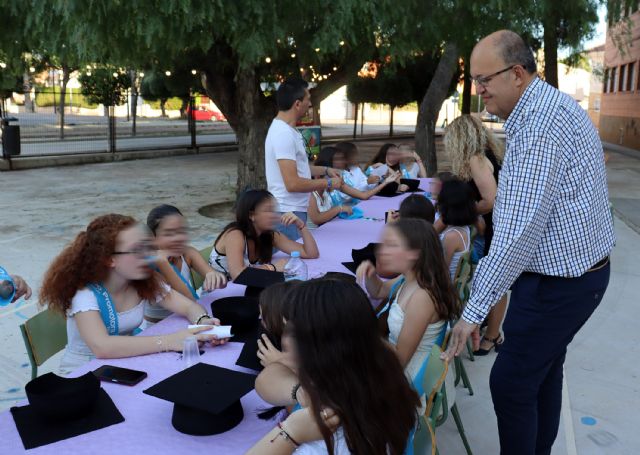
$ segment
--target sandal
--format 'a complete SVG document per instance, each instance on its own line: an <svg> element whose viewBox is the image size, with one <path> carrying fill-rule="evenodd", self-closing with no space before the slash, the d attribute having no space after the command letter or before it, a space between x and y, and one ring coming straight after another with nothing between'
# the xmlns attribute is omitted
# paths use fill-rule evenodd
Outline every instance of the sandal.
<svg viewBox="0 0 640 455"><path fill-rule="evenodd" d="M500 346L503 342L502 336L498 335L497 337L492 339L483 337L483 340L491 343L492 345L490 348L486 349L479 348L479 349L473 352L474 356L484 356L488 355L493 348L497 353Z"/></svg>

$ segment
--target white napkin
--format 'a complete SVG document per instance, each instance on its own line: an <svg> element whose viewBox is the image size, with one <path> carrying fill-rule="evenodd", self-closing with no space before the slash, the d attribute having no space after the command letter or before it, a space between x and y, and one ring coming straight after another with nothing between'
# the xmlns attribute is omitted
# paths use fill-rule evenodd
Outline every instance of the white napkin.
<svg viewBox="0 0 640 455"><path fill-rule="evenodd" d="M233 336L231 330L232 326L229 325L225 326L198 325L197 325L189 325L188 328L190 329L204 327L211 327L211 329L209 330L199 332L199 334L214 335L219 339L225 338L229 338Z"/></svg>

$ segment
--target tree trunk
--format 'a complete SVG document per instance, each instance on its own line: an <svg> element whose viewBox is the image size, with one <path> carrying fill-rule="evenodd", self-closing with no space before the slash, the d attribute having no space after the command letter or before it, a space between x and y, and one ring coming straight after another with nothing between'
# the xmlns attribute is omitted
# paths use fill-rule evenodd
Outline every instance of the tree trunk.
<svg viewBox="0 0 640 455"><path fill-rule="evenodd" d="M237 125L235 129L239 147L237 186L237 190L241 191L247 187L258 188L266 188L265 165L265 140L270 125L277 112L276 106L273 99L266 100L260 88L260 82L253 69L239 71L236 78L237 94L237 109L239 121L233 122Z"/></svg>
<svg viewBox="0 0 640 455"><path fill-rule="evenodd" d="M187 97L181 99L182 103L180 109L180 118L182 119L186 119L187 117L186 111L189 103L189 97Z"/></svg>
<svg viewBox="0 0 640 455"><path fill-rule="evenodd" d="M65 113L66 97L66 93L67 87L70 77L70 68L64 65L62 67L63 74L62 79L60 103L59 119L60 129L60 139L64 139Z"/></svg>
<svg viewBox="0 0 640 455"><path fill-rule="evenodd" d="M464 72L462 102L461 114L471 114L471 92L472 84L470 72L470 55L466 55L464 59Z"/></svg>
<svg viewBox="0 0 640 455"><path fill-rule="evenodd" d="M390 114L389 133L389 137L391 137L393 136L394 118L394 114L395 106L390 106Z"/></svg>
<svg viewBox="0 0 640 455"><path fill-rule="evenodd" d="M357 132L358 114L358 109L359 103L353 103L354 109L355 109L354 116L353 138L354 139L356 139Z"/></svg>
<svg viewBox="0 0 640 455"><path fill-rule="evenodd" d="M239 192L247 188L266 188L264 147L267 132L271 122L277 113L274 97L265 97L260 88L260 79L253 69L239 70L236 74L228 66L224 68L209 67L204 71L203 83L208 95L214 102L225 116L236 135L238 146L237 177L237 191Z"/></svg>
<svg viewBox="0 0 640 455"><path fill-rule="evenodd" d="M452 78L455 74L458 55L457 46L453 43L447 43L445 47L431 82L423 99L420 104L418 114L415 133L416 151L424 159L428 177L434 176L437 172L437 161L435 141L435 128L439 112L446 97Z"/></svg>
<svg viewBox="0 0 640 455"><path fill-rule="evenodd" d="M554 6L549 7L545 12L544 24L544 33L543 37L544 41L544 71L545 81L556 88L558 87L558 69L557 65L558 37L558 21Z"/></svg>
<svg viewBox="0 0 640 455"><path fill-rule="evenodd" d="M138 89L138 85L137 70L130 70L131 86L131 108L132 128L131 132L132 136L136 136L136 123L137 115Z"/></svg>
<svg viewBox="0 0 640 455"><path fill-rule="evenodd" d="M32 90L31 82L29 74L25 72L23 75L23 79L24 101L25 111L29 113L34 113L35 111L34 101L31 97L31 88Z"/></svg>
<svg viewBox="0 0 640 455"><path fill-rule="evenodd" d="M162 118L167 117L166 112L166 104L167 100L166 98L162 98L160 101L161 115Z"/></svg>

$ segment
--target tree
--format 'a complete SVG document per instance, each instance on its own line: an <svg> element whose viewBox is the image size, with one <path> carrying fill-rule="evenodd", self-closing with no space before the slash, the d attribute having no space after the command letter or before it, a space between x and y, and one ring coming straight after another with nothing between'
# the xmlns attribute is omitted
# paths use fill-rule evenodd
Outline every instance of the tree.
<svg viewBox="0 0 640 455"><path fill-rule="evenodd" d="M386 71L383 69L374 77L357 77L352 79L347 86L347 97L350 102L355 103L367 103L385 104L390 106L390 113L389 136L393 136L393 113L396 107L403 106L413 101L412 90L409 80L406 76L390 71Z"/></svg>
<svg viewBox="0 0 640 455"><path fill-rule="evenodd" d="M558 48L570 48L574 50L580 47L583 41L593 36L598 19L597 9L601 1L597 0L576 0L561 2L550 0L537 1L538 12L543 28L544 58L544 71L545 81L558 88Z"/></svg>
<svg viewBox="0 0 640 455"><path fill-rule="evenodd" d="M126 102L126 92L129 87L130 81L125 71L109 65L103 65L91 69L87 69L82 72L79 78L81 86L81 92L87 99L89 103L96 104L101 104L107 107L121 105Z"/></svg>
<svg viewBox="0 0 640 455"><path fill-rule="evenodd" d="M173 95L167 86L166 80L167 76L159 71L153 71L151 72L145 72L145 75L141 82L140 93L144 99L152 101L160 101L161 116L166 118L166 101Z"/></svg>
<svg viewBox="0 0 640 455"><path fill-rule="evenodd" d="M99 8L87 8L86 3L79 0L70 0L41 6L36 1L30 15L34 23L44 23L43 16L54 12L64 16L57 26L67 28L71 36L69 42L79 57L91 61L107 61L122 67L138 67L139 62L169 61L184 58L202 75L206 92L221 110L236 133L239 145L238 174L238 187L264 186L264 140L269 125L276 113L274 97L261 91L260 84L271 79L280 80L291 75L301 75L318 84L312 91L312 101L317 104L331 92L323 88L345 83L348 73L375 55L382 15L396 14L400 21L402 12L392 0L369 2L350 0L294 2L290 0L221 2L201 2L193 0L162 2L147 0L133 0L126 2L102 2Z"/></svg>

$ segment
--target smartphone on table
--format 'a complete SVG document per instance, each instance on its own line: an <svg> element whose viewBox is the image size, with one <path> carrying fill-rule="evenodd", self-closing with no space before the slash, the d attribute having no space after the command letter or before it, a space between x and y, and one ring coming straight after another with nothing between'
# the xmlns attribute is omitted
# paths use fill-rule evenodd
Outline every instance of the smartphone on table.
<svg viewBox="0 0 640 455"><path fill-rule="evenodd" d="M147 373L142 371L109 365L104 365L92 372L101 381L109 382L132 386L137 384L147 377Z"/></svg>

